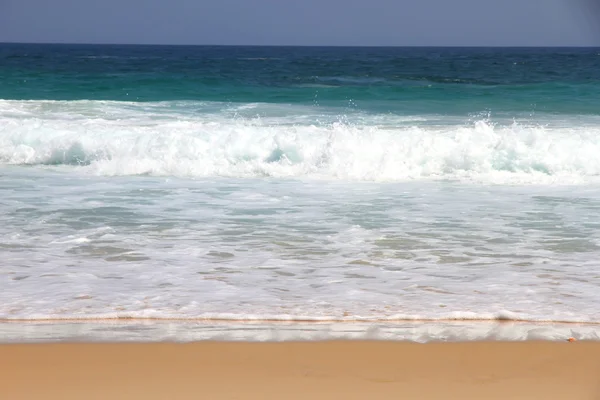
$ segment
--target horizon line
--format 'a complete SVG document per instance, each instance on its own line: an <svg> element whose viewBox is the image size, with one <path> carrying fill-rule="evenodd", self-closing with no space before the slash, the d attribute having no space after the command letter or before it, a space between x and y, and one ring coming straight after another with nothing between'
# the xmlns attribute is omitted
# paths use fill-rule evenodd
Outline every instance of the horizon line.
<svg viewBox="0 0 600 400"><path fill-rule="evenodd" d="M0 41L0 45L71 45L94 46L161 46L165 47L169 46L178 47L276 47L319 48L557 48L600 48L600 44L596 45L442 45L359 45L329 44L318 45L312 44L209 44L176 44L154 43L107 43L71 42L38 42Z"/></svg>

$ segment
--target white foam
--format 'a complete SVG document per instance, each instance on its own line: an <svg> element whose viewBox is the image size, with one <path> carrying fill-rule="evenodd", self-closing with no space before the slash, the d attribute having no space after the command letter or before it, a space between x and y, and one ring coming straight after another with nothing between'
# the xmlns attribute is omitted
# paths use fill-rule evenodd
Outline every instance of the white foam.
<svg viewBox="0 0 600 400"><path fill-rule="evenodd" d="M161 342L165 341L186 342L206 340L263 342L333 340L384 340L407 341L422 343L430 342L475 341L487 340L510 341L537 340L564 341L570 338L578 340L600 340L600 328L594 325L570 324L487 323L409 323L290 323L235 323L168 321L98 321L94 322L49 322L0 323L0 343L74 341Z"/></svg>
<svg viewBox="0 0 600 400"><path fill-rule="evenodd" d="M0 217L0 319L12 320L53 320L144 319L151 320L304 321L378 324L419 319L442 325L452 321L600 322L598 264L600 237L597 220L600 195L595 179L598 124L592 120L552 120L544 126L523 121L494 123L478 117L471 122L433 116L403 117L357 114L339 116L335 110L279 105L231 105L211 103L28 102L0 101L0 157L5 164L34 164L35 168L2 167ZM474 184L470 181L535 183L515 186ZM568 187L547 183L587 183ZM300 179L247 179L267 176ZM128 176L138 174L166 175L170 177Z"/></svg>
<svg viewBox="0 0 600 400"><path fill-rule="evenodd" d="M600 330L600 321L589 317L582 316L560 317L556 318L539 316L533 316L527 312L521 314L506 310L502 310L494 313L487 312L457 311L445 313L407 314L386 314L385 310L378 310L377 315L354 315L336 310L325 315L309 314L251 314L240 312L203 312L195 307L194 312L180 313L174 313L167 307L157 309L150 307L146 304L143 309L135 311L93 312L79 314L79 310L66 314L58 314L54 313L46 314L32 309L28 314L17 314L9 315L0 313L0 322L22 322L43 323L68 321L73 322L99 322L136 321L140 323L151 322L166 322L229 323L237 324L256 323L268 324L287 323L307 324L318 323L358 323L385 324L412 323L424 325L438 326L451 325L457 322L467 323L485 323L506 322L536 325L547 323L563 325L580 324L593 327ZM94 297L86 294L80 294L72 298L76 300L90 300ZM275 305L264 308L277 309Z"/></svg>
<svg viewBox="0 0 600 400"><path fill-rule="evenodd" d="M0 120L3 128L0 138L0 164L69 165L87 173L110 176L143 174L190 177L274 177L317 178L331 180L394 181L432 179L456 179L498 183L579 183L596 180L600 173L600 126L579 123L545 126L524 122L495 124L486 119L446 124L432 124L425 115L424 121L413 121L409 118L377 115L335 115L330 109L320 116L317 109L300 106L242 105L233 107L217 103L127 103L92 101L66 102L40 102L0 101Z"/></svg>

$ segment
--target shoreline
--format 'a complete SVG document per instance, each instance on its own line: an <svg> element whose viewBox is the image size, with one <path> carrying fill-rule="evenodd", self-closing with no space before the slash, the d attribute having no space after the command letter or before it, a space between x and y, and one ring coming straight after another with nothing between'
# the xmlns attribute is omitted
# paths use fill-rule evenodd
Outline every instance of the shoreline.
<svg viewBox="0 0 600 400"><path fill-rule="evenodd" d="M426 322L412 321L375 323L371 322L344 322L340 323L320 322L304 323L300 322L220 321L117 320L80 320L76 321L0 321L0 343L79 342L185 342L212 341L258 342L322 341L327 340L376 340L427 343L432 342L511 341L543 341L562 342L571 338L587 341L600 341L600 328L597 324L553 323L546 322L532 323L513 321L448 321Z"/></svg>
<svg viewBox="0 0 600 400"><path fill-rule="evenodd" d="M0 372L3 377L3 394L9 399L99 399L103 398L158 399L172 398L183 399L330 399L334 398L355 399L373 398L464 399L600 399L600 342L561 343L532 341L509 342L412 343L388 341L333 341L262 343L205 341L190 343L68 343L46 344L0 344Z"/></svg>

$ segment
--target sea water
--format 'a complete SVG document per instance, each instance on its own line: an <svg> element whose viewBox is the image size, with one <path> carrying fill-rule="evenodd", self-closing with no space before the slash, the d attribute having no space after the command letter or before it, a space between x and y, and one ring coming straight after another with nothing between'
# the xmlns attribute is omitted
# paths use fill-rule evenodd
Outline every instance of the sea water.
<svg viewBox="0 0 600 400"><path fill-rule="evenodd" d="M600 308L600 49L575 49L208 47L29 45L0 44L0 319L7 321L141 319L203 321L230 333L246 322L344 323L346 327L369 323L365 338L488 338L492 328L463 328L465 320L526 321L519 334L499 336L557 338L570 329L556 323L578 324L582 337L597 338ZM436 322L437 331L403 329L410 320ZM151 325L156 337L164 338L164 322ZM463 327L449 335L450 320ZM380 333L396 323L396 334ZM256 330L248 329L240 336L248 340Z"/></svg>

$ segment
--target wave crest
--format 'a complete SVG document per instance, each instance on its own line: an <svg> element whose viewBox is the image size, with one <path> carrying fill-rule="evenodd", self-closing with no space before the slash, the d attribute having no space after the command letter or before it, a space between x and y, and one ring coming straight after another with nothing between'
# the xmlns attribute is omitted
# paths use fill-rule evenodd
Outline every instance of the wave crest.
<svg viewBox="0 0 600 400"><path fill-rule="evenodd" d="M291 124L285 115L267 119L256 118L244 119L217 113L207 114L181 113L157 115L140 106L130 104L126 107L110 104L124 114L119 118L108 118L107 102L89 102L87 109L80 103L59 112L47 105L38 108L38 114L16 112L14 102L4 102L3 107L12 106L11 112L0 110L4 126L0 139L0 162L4 164L31 165L62 165L75 166L87 172L103 175L132 175L143 174L198 177L215 176L240 177L283 177L378 181L394 181L428 179L469 179L497 182L542 183L553 182L566 183L586 180L600 175L600 127L589 126L551 127L513 123L497 126L485 119L466 124L436 125L416 122L393 125L380 116L361 119L360 123L335 122Z"/></svg>

